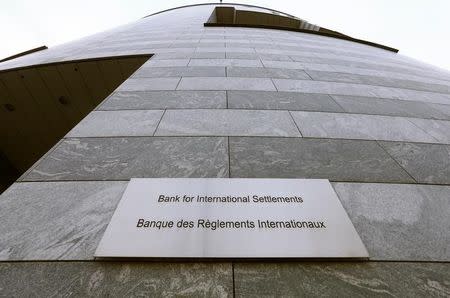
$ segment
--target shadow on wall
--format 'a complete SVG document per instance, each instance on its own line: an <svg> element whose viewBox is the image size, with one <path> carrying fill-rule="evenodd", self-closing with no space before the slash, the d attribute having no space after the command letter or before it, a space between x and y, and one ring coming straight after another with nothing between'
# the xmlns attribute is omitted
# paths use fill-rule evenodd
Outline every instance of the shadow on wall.
<svg viewBox="0 0 450 298"><path fill-rule="evenodd" d="M68 61L0 71L0 194L44 154L49 150L68 132L151 57L151 55L133 55Z"/></svg>

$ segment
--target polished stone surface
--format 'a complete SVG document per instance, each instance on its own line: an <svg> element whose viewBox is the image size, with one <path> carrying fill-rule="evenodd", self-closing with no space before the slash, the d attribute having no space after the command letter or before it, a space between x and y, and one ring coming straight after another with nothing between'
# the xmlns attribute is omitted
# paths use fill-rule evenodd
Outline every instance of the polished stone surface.
<svg viewBox="0 0 450 298"><path fill-rule="evenodd" d="M450 106L435 104L412 101L378 98L372 97L352 96L348 96L330 95L346 112L364 114L369 114L393 116L398 116L437 119L450 120ZM449 112L445 113L447 106Z"/></svg>
<svg viewBox="0 0 450 298"><path fill-rule="evenodd" d="M98 109L99 110L148 109L166 109L177 108L181 109L202 108L226 108L227 104L226 93L225 91L147 91L145 92L115 92L108 98L104 102Z"/></svg>
<svg viewBox="0 0 450 298"><path fill-rule="evenodd" d="M408 120L410 121L418 127L432 136L440 142L438 143L450 144L450 121L436 120L420 119L412 118Z"/></svg>
<svg viewBox="0 0 450 298"><path fill-rule="evenodd" d="M360 84L333 82L327 82L307 80L277 79L272 79L278 91L284 91L310 93L317 93L335 95L342 95L361 96L376 97L392 99L398 99L416 101L444 104L450 104L450 94L439 93L424 91L418 91L414 90L379 86Z"/></svg>
<svg viewBox="0 0 450 298"><path fill-rule="evenodd" d="M432 106L437 109L441 112L441 113L445 115L445 118L441 118L445 120L450 120L450 105L438 104L437 104Z"/></svg>
<svg viewBox="0 0 450 298"><path fill-rule="evenodd" d="M358 233L369 252L371 260L435 261L450 261L450 222L447 217L450 209L450 186L399 184L339 183L332 184Z"/></svg>
<svg viewBox="0 0 450 298"><path fill-rule="evenodd" d="M307 80L311 79L305 71L301 70L291 69L269 68L264 68L242 67L227 67L227 76L232 77L239 77L262 78L274 78L297 79L303 79Z"/></svg>
<svg viewBox="0 0 450 298"><path fill-rule="evenodd" d="M397 142L378 142L414 179L420 183L445 184L450 184L450 145L430 144L409 143Z"/></svg>
<svg viewBox="0 0 450 298"><path fill-rule="evenodd" d="M243 53L230 52L226 53L226 58L235 59L263 59L277 61L292 61L292 59L287 55L268 54L248 53Z"/></svg>
<svg viewBox="0 0 450 298"><path fill-rule="evenodd" d="M168 52L166 53L157 53L154 57L153 55L152 59L159 60L159 59L163 60L168 59L197 58L225 58L225 52L172 52Z"/></svg>
<svg viewBox="0 0 450 298"><path fill-rule="evenodd" d="M305 112L295 111L291 113L301 132L304 137L356 139L379 140L405 141L418 142L440 143L437 139L428 134L409 121L410 118L397 117L373 115L334 113ZM432 120L422 120L425 121L434 121Z"/></svg>
<svg viewBox="0 0 450 298"><path fill-rule="evenodd" d="M94 138L66 139L50 154L35 167L23 180L28 181L63 180L123 180L132 178L159 177L228 177L228 167L227 142L225 138L215 137L204 138L198 137L135 137L123 138Z"/></svg>
<svg viewBox="0 0 450 298"><path fill-rule="evenodd" d="M238 78L232 77L220 78L198 77L193 78L182 78L176 90L249 90L272 91L277 91L271 79L263 78Z"/></svg>
<svg viewBox="0 0 450 298"><path fill-rule="evenodd" d="M115 90L120 91L139 91L160 90L175 90L180 80L179 76L175 78L171 77L172 78L129 78L121 85Z"/></svg>
<svg viewBox="0 0 450 298"><path fill-rule="evenodd" d="M187 136L191 135L206 136L276 136L297 137L301 136L288 111L245 110L239 110L217 109L214 110L202 109L200 110L167 110L164 115L159 125L155 135L160 136Z"/></svg>
<svg viewBox="0 0 450 298"><path fill-rule="evenodd" d="M371 262L324 263L291 262L289 263L237 263L234 267L235 293L237 297L363 297L448 297L450 293L450 264L428 263Z"/></svg>
<svg viewBox="0 0 450 298"><path fill-rule="evenodd" d="M381 79L386 78L396 80L415 81L425 83L443 85L449 86L449 80L444 77L441 72L438 76L434 75L430 76L425 74L423 71L415 73L388 69L378 69L363 67L363 68L356 66L352 63L346 63L347 61L342 59L352 59L351 57L344 55L339 55L340 65L335 63L331 64L325 63L315 63L310 61L306 62L273 61L262 61L265 67L281 68L286 69L301 69L307 71L334 72L341 74L346 74L366 76L380 77ZM291 58L296 59L295 56L290 55ZM317 53L312 53L309 55L317 55ZM386 61L385 58L380 61ZM301 54L305 54L303 51Z"/></svg>
<svg viewBox="0 0 450 298"><path fill-rule="evenodd" d="M228 108L233 109L264 109L287 110L325 111L326 112L341 112L343 111L329 95L323 94L306 94L291 92L279 92L257 91L228 91Z"/></svg>
<svg viewBox="0 0 450 298"><path fill-rule="evenodd" d="M125 111L93 111L69 132L66 137L95 137L118 136L152 136L154 133L164 111L160 110L129 110Z"/></svg>
<svg viewBox="0 0 450 298"><path fill-rule="evenodd" d="M6 297L205 297L224 298L233 296L233 288L232 267L230 263L188 263L126 262L60 262L56 263L40 262L25 262L23 263L0 263L0 295Z"/></svg>
<svg viewBox="0 0 450 298"><path fill-rule="evenodd" d="M189 63L189 66L231 66L252 67L263 67L263 66L260 60L238 59L191 59Z"/></svg>
<svg viewBox="0 0 450 298"><path fill-rule="evenodd" d="M188 59L157 59L155 60L151 59L145 63L144 64L141 68L141 69L145 68L149 68L168 67L180 67L187 66L190 60Z"/></svg>
<svg viewBox="0 0 450 298"><path fill-rule="evenodd" d="M149 78L172 77L204 77L208 76L213 77L226 77L225 67L146 67L140 69L135 73L133 74L132 78Z"/></svg>
<svg viewBox="0 0 450 298"><path fill-rule="evenodd" d="M420 69L417 64L408 63L405 61L401 61L398 59L392 60L388 59L384 59L353 56L341 55L329 52L315 52L311 51L307 52L305 51L300 54L291 56L293 61L299 62L330 65L331 71L334 66L343 66L366 69L369 70L388 71L401 73L411 71L409 70L416 71ZM315 76L330 80L339 80L339 75L343 74L337 70L328 72L323 72L315 73ZM346 76L343 76L343 79L350 79Z"/></svg>
<svg viewBox="0 0 450 298"><path fill-rule="evenodd" d="M94 252L107 225L128 182L96 181L98 182L68 182L16 183L0 196L0 216L2 220L0 227L0 260L76 260L93 259Z"/></svg>
<svg viewBox="0 0 450 298"><path fill-rule="evenodd" d="M314 80L324 81L341 82L358 83L372 85L384 86L401 88L434 92L445 93L449 93L450 89L450 86L446 85L434 84L426 83L418 81L402 80L384 77L376 76L366 76L362 75L348 74L333 72L326 72L318 71L306 70L309 76Z"/></svg>
<svg viewBox="0 0 450 298"><path fill-rule="evenodd" d="M316 139L288 138L242 138L230 137L230 177L255 178L322 178L334 181L357 181L380 182L415 182L375 141Z"/></svg>

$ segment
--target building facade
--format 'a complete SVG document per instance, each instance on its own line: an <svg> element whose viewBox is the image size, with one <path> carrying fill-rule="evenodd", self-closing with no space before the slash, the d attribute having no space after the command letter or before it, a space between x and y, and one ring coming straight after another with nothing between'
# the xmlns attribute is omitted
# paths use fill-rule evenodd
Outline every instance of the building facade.
<svg viewBox="0 0 450 298"><path fill-rule="evenodd" d="M211 297L252 296L450 296L450 73L400 55L392 48L355 39L274 10L244 5L209 4L184 7L155 14L118 28L63 45L0 62L1 152L4 191L0 196L0 296L204 296ZM367 261L250 261L246 260L141 262L94 260L94 252L130 178L142 177L299 178L321 178L329 180L370 254Z"/></svg>

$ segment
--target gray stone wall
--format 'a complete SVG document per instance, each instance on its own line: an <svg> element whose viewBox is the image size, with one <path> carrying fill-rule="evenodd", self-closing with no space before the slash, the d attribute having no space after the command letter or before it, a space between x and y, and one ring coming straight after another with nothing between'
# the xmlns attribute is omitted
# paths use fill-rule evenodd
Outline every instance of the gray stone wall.
<svg viewBox="0 0 450 298"><path fill-rule="evenodd" d="M165 12L85 39L0 64L0 69L83 58L146 53L154 55L0 197L0 296L192 296L219 297L244 296L450 296L450 78L450 73L385 50L333 38L278 30L239 28L203 28L214 6L199 6ZM93 261L93 253L127 184L131 177L221 177L324 178L330 180L371 256L369 262L254 262L166 263L102 262Z"/></svg>

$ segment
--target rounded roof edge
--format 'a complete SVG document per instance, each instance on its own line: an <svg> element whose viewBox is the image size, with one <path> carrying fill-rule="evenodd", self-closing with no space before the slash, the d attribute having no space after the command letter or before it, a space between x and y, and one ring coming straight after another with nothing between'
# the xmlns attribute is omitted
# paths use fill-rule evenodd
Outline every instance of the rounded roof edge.
<svg viewBox="0 0 450 298"><path fill-rule="evenodd" d="M265 7L247 4L243 4L231 2L226 2L222 3L218 2L215 2L211 3L202 3L187 5L177 7L164 10L142 17L145 18L173 10L191 7L200 6L205 6L209 5L213 6L218 5L237 5L246 7L250 7L267 10L282 14L286 16L288 16L292 18L300 19L300 18L281 11Z"/></svg>

